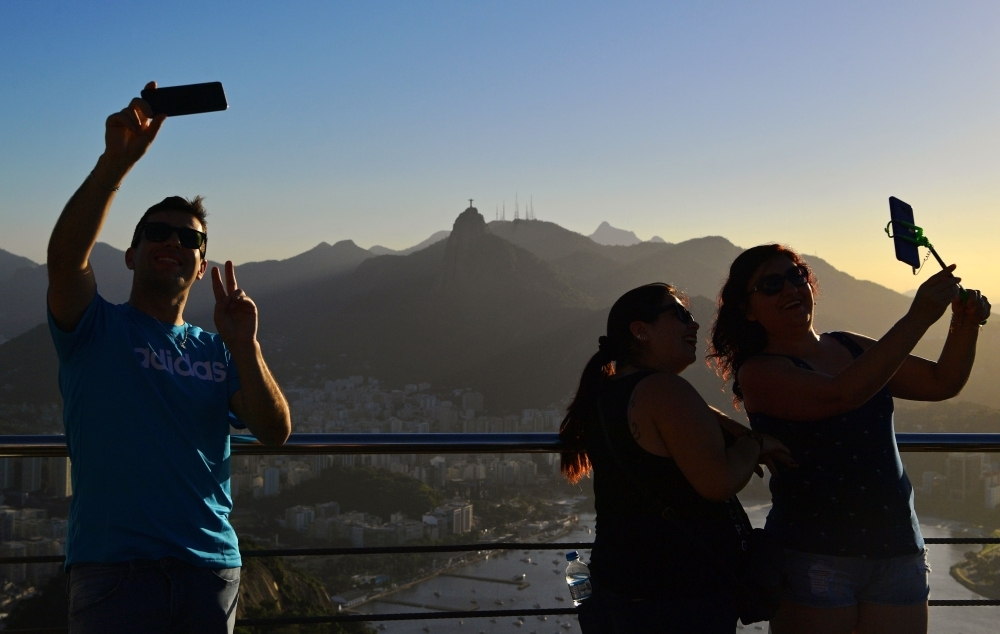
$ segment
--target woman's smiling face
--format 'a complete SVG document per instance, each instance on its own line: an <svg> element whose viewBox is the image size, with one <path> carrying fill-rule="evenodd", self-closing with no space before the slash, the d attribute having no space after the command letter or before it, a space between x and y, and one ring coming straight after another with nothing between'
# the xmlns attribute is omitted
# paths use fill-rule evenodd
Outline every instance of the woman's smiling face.
<svg viewBox="0 0 1000 634"><path fill-rule="evenodd" d="M644 367L663 372L680 373L697 359L697 335L699 326L678 298L668 294L664 299L661 312L653 322L649 323L638 321L632 324L633 335L638 339L642 352L638 361Z"/></svg>
<svg viewBox="0 0 1000 634"><path fill-rule="evenodd" d="M765 331L770 333L790 328L811 328L814 314L814 295L812 285L808 283L797 285L784 278L780 291L770 296L759 288L760 280L768 276L778 275L783 278L797 267L796 263L783 254L764 263L751 278L748 284L749 297L745 311L746 318L761 324Z"/></svg>

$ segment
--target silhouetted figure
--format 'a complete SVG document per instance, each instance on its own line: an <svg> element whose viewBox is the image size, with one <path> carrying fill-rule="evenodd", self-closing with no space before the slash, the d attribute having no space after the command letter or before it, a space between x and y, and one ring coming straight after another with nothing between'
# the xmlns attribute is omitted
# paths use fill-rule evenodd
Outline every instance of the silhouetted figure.
<svg viewBox="0 0 1000 634"><path fill-rule="evenodd" d="M633 289L618 299L609 313L606 335L599 338L599 349L584 368L578 390L559 431L562 439L585 449L562 455L562 471L571 483L593 471L598 526L590 564L594 594L580 607L580 626L585 633L639 632L734 633L738 614L734 590L727 575L690 540L692 534L714 550L731 572L745 547L750 524L735 494L744 487L760 464L791 460L786 449L772 438L751 432L709 406L679 373L696 360L698 326L673 287L665 284L653 284ZM663 515L669 505L674 519Z"/></svg>
<svg viewBox="0 0 1000 634"><path fill-rule="evenodd" d="M257 339L257 309L237 283L232 262L225 264L225 282L218 268L212 268L217 336L183 321L183 312L192 284L206 273L207 225L201 200L170 197L147 210L137 225L124 262L134 273L129 303L115 306L100 297L89 258L120 183L153 142L166 117L152 117L147 102L134 98L128 107L106 119L106 147L92 172L66 205L52 233L48 249L48 304L50 329L60 361L60 379L73 488L66 553L69 587L69 629L70 633L233 632L241 564L236 535L228 519L232 506L229 485L229 425L243 421L264 444L281 445L291 431L288 405L265 364Z"/></svg>
<svg viewBox="0 0 1000 634"><path fill-rule="evenodd" d="M964 304L958 300L959 285L950 267L922 283L907 314L878 341L851 332L816 333L813 327L815 278L802 258L788 247L772 244L750 248L735 259L720 295L718 314L713 328L712 355L723 375L733 380L736 402L743 401L753 430L771 434L787 445L801 466L792 469L781 466L771 480L773 506L765 528L784 545L791 586L771 627L775 633L926 632L929 567L912 500L912 488L901 464L893 430L893 397L915 400L941 400L957 396L971 373L980 323L990 314L990 303L975 290ZM952 328L937 363L910 355L911 349L952 304Z"/></svg>

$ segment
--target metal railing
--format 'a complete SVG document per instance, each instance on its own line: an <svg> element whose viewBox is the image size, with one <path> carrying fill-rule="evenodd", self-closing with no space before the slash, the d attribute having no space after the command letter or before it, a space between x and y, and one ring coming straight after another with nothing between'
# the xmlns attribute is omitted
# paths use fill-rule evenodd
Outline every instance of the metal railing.
<svg viewBox="0 0 1000 634"><path fill-rule="evenodd" d="M557 453L567 448L556 433L388 433L384 434L292 434L285 444L277 447L264 445L249 435L231 435L231 454L239 455L425 454L506 453ZM494 542L453 545L405 547L278 549L240 551L243 558L272 557L468 552L521 549L542 550L586 550L591 543L530 543ZM576 614L574 608L448 612L413 612L388 614L336 614L320 616L276 617L261 619L239 619L238 626L271 626L380 621L532 616ZM1000 434L982 433L896 433L896 439L900 452L1000 452ZM58 457L67 455L65 435L0 435L0 457ZM999 544L1000 538L925 538L926 544ZM64 556L0 557L0 564L39 563L58 563L64 561ZM930 600L930 606L1000 606L1000 600Z"/></svg>
<svg viewBox="0 0 1000 634"><path fill-rule="evenodd" d="M556 433L394 433L362 434L347 433L313 434L292 434L283 446L267 446L248 435L231 435L231 451L232 455L405 454L491 453L557 453L567 448ZM1000 433L896 433L896 439L900 452L1000 452ZM12 435L0 436L0 457L51 457L68 456L65 435Z"/></svg>

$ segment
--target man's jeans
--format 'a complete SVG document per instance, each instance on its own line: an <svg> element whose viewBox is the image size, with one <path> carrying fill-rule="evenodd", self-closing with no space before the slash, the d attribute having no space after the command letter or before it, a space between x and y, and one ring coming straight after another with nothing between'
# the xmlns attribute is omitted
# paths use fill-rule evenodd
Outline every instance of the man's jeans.
<svg viewBox="0 0 1000 634"><path fill-rule="evenodd" d="M235 623L240 574L240 568L222 569L199 568L172 558L165 558L158 561L138 560L116 564L79 564L71 567L69 573L69 634L153 634L184 633L231 634Z"/></svg>

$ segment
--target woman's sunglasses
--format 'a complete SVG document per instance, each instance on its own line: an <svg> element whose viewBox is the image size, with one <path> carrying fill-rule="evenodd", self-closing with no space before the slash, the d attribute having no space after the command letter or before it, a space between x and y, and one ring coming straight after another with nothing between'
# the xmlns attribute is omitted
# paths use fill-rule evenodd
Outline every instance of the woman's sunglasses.
<svg viewBox="0 0 1000 634"><path fill-rule="evenodd" d="M784 274L772 274L761 277L750 292L760 292L768 296L774 296L781 292L784 287L785 280L795 287L801 287L806 285L809 280L809 271L803 266L794 266L786 271Z"/></svg>
<svg viewBox="0 0 1000 634"><path fill-rule="evenodd" d="M666 312L673 311L676 318L683 324L688 324L692 322L694 318L691 312L689 311L682 305L677 303L673 303L662 307L655 313L654 317L657 317L661 314Z"/></svg>
<svg viewBox="0 0 1000 634"><path fill-rule="evenodd" d="M184 248L193 249L201 248L205 243L207 239L207 234L190 228L182 227L176 227L165 223L157 222L147 222L143 228L143 235L147 241L159 243L168 240L172 234L176 234L180 243Z"/></svg>

